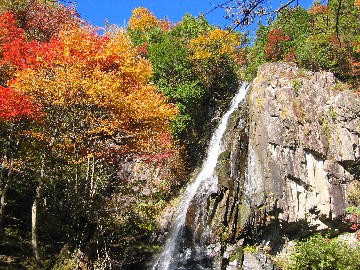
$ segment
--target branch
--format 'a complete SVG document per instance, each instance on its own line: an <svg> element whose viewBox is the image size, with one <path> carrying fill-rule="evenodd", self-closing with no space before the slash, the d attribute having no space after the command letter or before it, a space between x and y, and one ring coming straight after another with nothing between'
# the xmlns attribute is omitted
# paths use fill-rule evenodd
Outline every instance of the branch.
<svg viewBox="0 0 360 270"><path fill-rule="evenodd" d="M281 6L281 7L276 10L274 10L274 13L278 13L282 10L287 7L291 4L297 0L290 0L291 1L289 1L285 4ZM298 1L297 1L297 5L298 5Z"/></svg>
<svg viewBox="0 0 360 270"><path fill-rule="evenodd" d="M226 2L223 2L225 3L215 5L210 2L211 5L215 7L214 8L206 12L204 15L206 15L214 11L219 8L224 8L224 6L234 1L235 0L230 0Z"/></svg>

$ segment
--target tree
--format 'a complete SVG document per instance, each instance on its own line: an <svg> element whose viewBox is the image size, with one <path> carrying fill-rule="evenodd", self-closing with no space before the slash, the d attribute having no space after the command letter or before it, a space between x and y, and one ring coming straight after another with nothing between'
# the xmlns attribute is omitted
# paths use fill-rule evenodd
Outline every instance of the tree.
<svg viewBox="0 0 360 270"><path fill-rule="evenodd" d="M128 28L131 30L136 30L142 32L148 31L149 30L154 27L159 25L159 22L155 15L146 8L142 7L137 7L139 8L135 8L132 12L132 15L129 20L129 23Z"/></svg>
<svg viewBox="0 0 360 270"><path fill-rule="evenodd" d="M35 65L30 68L19 70L16 75L16 80L11 82L11 86L25 94L41 105L46 114L41 130L47 144L47 150L40 153L38 161L34 161L38 167L38 174L36 194L33 204L33 244L36 255L36 218L37 210L44 188L44 181L51 179L52 171L47 165L51 161L55 162L59 158L65 161L63 169L65 179L69 184L69 196L73 197L74 212L72 217L76 226L81 225L76 230L85 230L89 223L96 224L95 213L100 205L95 198L107 187L109 179L103 176L124 157L140 153L156 153L167 150L169 146L159 143L162 137L168 130L167 122L174 117L177 111L172 105L167 103L165 97L157 93L155 87L150 84L151 66L147 60L139 56L128 35L122 31L99 37L90 27L76 27L60 32L53 50L54 54L53 65ZM87 241L82 238L79 242Z"/></svg>
<svg viewBox="0 0 360 270"><path fill-rule="evenodd" d="M266 59L273 61L277 61L283 59L284 55L285 49L283 44L291 39L291 37L283 33L284 32L280 29L275 29L271 31L270 32L268 36L268 42L265 47Z"/></svg>
<svg viewBox="0 0 360 270"><path fill-rule="evenodd" d="M4 13L8 12L14 15L18 25L21 28L26 31L26 35L30 40L47 41L54 37L65 24L71 24L75 25L80 23L79 14L76 13L74 6L70 5L65 6L59 3L62 1L52 0L53 1L45 0L2 0L0 4L0 13Z"/></svg>
<svg viewBox="0 0 360 270"><path fill-rule="evenodd" d="M199 59L220 58L226 56L230 57L234 57L238 48L241 46L241 42L240 37L238 34L227 31L220 29L215 29L207 33L191 40L190 39L189 48L192 53L192 58L196 60Z"/></svg>
<svg viewBox="0 0 360 270"><path fill-rule="evenodd" d="M75 26L81 23L79 15L76 11L75 7L70 5L66 6L59 4L58 1L43 1L35 0L28 3L22 11L17 13L16 16L21 26L26 32L28 39L32 40L45 41L50 41L50 39L55 37L64 27L68 27Z"/></svg>
<svg viewBox="0 0 360 270"><path fill-rule="evenodd" d="M41 115L41 111L40 107L35 104L25 95L14 89L2 87L0 85L0 101L1 105L0 112L0 119L3 121L10 121L14 122L22 120L34 120L38 119Z"/></svg>
<svg viewBox="0 0 360 270"><path fill-rule="evenodd" d="M209 104L222 99L230 93L236 83L235 64L239 56L242 39L240 35L219 29L209 24L203 15L196 17L186 14L179 23L168 29L162 29L157 25L141 33L141 37L134 35L133 29L129 30L132 38L140 51L151 61L153 68L152 75L155 83L163 94L167 96L170 102L174 103L180 112L175 119L171 122L172 132L187 148L194 163L204 147L196 142L200 141L205 142L204 135L204 130L208 128L203 126L205 111Z"/></svg>
<svg viewBox="0 0 360 270"><path fill-rule="evenodd" d="M268 26L262 26L258 31L255 46L249 49L249 66L248 70L255 74L257 66L267 61L291 61L296 62L299 66L315 70L325 69L334 73L338 78L348 81L356 88L359 83L358 78L359 70L357 45L359 26L356 22L360 20L358 10L354 5L354 1L344 1L332 0L327 5L323 5L316 3L308 11L300 7L282 9L274 21Z"/></svg>
<svg viewBox="0 0 360 270"><path fill-rule="evenodd" d="M35 104L25 95L11 88L5 88L0 86L0 143L1 147L0 156L1 163L0 168L0 182L1 186L0 201L0 232L2 231L2 227L5 210L7 194L12 181L13 173L22 166L21 164L23 161L20 152L22 138L21 133L27 130L31 121L39 120L42 115L40 107Z"/></svg>

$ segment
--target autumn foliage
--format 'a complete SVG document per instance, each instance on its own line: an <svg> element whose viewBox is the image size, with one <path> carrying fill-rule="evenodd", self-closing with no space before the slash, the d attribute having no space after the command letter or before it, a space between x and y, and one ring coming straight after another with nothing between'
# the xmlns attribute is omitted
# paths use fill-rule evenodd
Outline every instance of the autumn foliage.
<svg viewBox="0 0 360 270"><path fill-rule="evenodd" d="M21 24L23 24L23 29L26 31L27 35L31 40L48 41L61 31L65 27L74 27L80 23L79 16L73 6L64 6L57 3L53 1L45 1L41 2L38 0L32 1L28 4L25 7L18 15Z"/></svg>
<svg viewBox="0 0 360 270"><path fill-rule="evenodd" d="M19 69L32 68L41 65L50 65L54 59L56 51L55 47L59 45L58 41L54 39L49 42L30 41L26 38L25 31L21 28L17 27L15 18L13 14L9 12L0 15L0 40L2 57L1 64L4 65L9 65Z"/></svg>
<svg viewBox="0 0 360 270"><path fill-rule="evenodd" d="M1 103L0 112L0 120L14 121L25 120L27 119L32 120L36 120L41 114L40 108L33 103L27 96L11 88L0 87L0 105Z"/></svg>
<svg viewBox="0 0 360 270"><path fill-rule="evenodd" d="M117 185L124 179L118 174L124 160L143 160L163 164L176 160L180 169L182 160L179 148L171 135L169 123L178 113L178 109L168 101L168 97L160 93L151 80L153 68L150 60L146 59L146 48L141 52L133 43L128 33L123 29L112 30L100 35L95 28L79 20L74 9L62 6L56 2L33 0L17 9L7 8L0 15L0 186L1 212L5 206L1 203L7 197L3 187L21 190L20 196L26 197L26 209L42 208L40 214L32 213L32 246L36 262L39 266L42 260L38 248L42 244L34 237L41 232L33 223L43 218L44 224L48 221L45 217L53 211L55 221L64 226L60 242L71 242L73 248L79 247L82 240L78 238L89 225L105 222L97 217L104 214L101 210ZM173 179L168 186L162 186L159 191L169 193ZM145 29L152 24L151 16L144 24ZM59 245L51 242L52 250L60 250ZM165 21L160 23L165 30L170 25ZM60 202L61 210L57 209L55 201ZM46 207L41 203L49 198ZM38 226L54 228L49 224ZM0 231L3 218L1 214L0 221ZM124 216L125 223L130 217ZM130 210L136 206L130 205ZM172 164L173 169L178 165Z"/></svg>
<svg viewBox="0 0 360 270"><path fill-rule="evenodd" d="M255 46L249 47L248 62L248 67L246 73L248 72L255 76L257 68L263 63L269 61L291 61L296 63L300 67L313 70L327 70L333 73L338 78L352 85L353 89L358 89L359 85L359 77L360 71L359 66L359 42L360 38L359 33L360 29L359 24L360 17L358 1L350 0L346 1L334 0L324 4L317 1L307 10L301 7L291 7L283 8L274 21L267 26L260 26L257 32L257 38L255 41Z"/></svg>
<svg viewBox="0 0 360 270"><path fill-rule="evenodd" d="M239 35L228 30L215 29L210 32L193 39L190 42L189 47L193 54L193 59L204 59L213 57L216 58L220 58L224 56L234 57L238 48L240 47L241 43Z"/></svg>
<svg viewBox="0 0 360 270"><path fill-rule="evenodd" d="M266 45L265 50L267 60L276 61L280 60L283 56L284 52L284 42L288 41L292 38L291 37L287 35L280 29L273 29L275 30L271 30L268 36L268 42Z"/></svg>
<svg viewBox="0 0 360 270"><path fill-rule="evenodd" d="M132 45L131 41L125 32L121 31L110 36L99 36L90 28L77 27L59 33L59 40L49 44L54 46L52 62L57 63L51 67L34 66L34 68L23 69L17 73L17 80L12 83L13 87L30 96L45 108L51 108L56 105L63 110L68 108L69 112L73 112L71 108L78 107L88 112L86 119L78 119L76 124L80 124L83 120L89 128L85 131L85 137L100 131L110 137L120 133L122 137L133 138L122 147L121 151L154 151L159 135L167 130L167 122L176 114L176 110L171 104L167 104L165 97L157 93L155 89L149 82L151 74L151 65L147 60L138 56L136 48ZM52 118L52 122L62 120Z"/></svg>
<svg viewBox="0 0 360 270"><path fill-rule="evenodd" d="M1 49L3 58L1 64L13 66L18 69L16 78L11 85L46 108L54 106L88 106L92 104L104 112L107 116L95 126L102 126L102 130L113 136L114 130L132 137L136 137L136 149L143 151L151 150L158 133L166 132L166 122L177 112L172 106L166 103L166 99L155 91L154 87L149 84L151 73L151 64L143 58L139 57L136 49L125 32L121 31L102 36L97 35L90 26L83 27L77 26L60 31L55 39L51 38L49 42L30 41L26 38L24 30L16 26L16 21L13 15L7 11L0 18Z"/></svg>
<svg viewBox="0 0 360 270"><path fill-rule="evenodd" d="M315 4L314 6L310 8L308 12L313 15L324 14L328 12L328 7L325 5Z"/></svg>
<svg viewBox="0 0 360 270"><path fill-rule="evenodd" d="M129 26L128 26L130 30L136 30L145 31L150 29L153 27L158 26L159 22L158 20L153 13L146 8L142 7L138 7L133 10L129 22ZM167 25L164 20L160 23L167 29Z"/></svg>

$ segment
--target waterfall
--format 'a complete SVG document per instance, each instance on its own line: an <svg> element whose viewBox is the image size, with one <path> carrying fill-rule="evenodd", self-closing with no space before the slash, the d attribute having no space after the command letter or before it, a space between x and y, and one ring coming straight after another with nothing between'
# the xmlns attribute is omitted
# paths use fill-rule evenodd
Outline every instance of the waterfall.
<svg viewBox="0 0 360 270"><path fill-rule="evenodd" d="M244 98L246 94L247 84L243 84L233 99L229 108L222 118L210 141L206 159L203 164L202 169L193 182L189 184L184 193L176 211L175 218L169 235L166 241L164 249L160 255L156 259L152 266L152 270L165 270L186 269L177 267L177 260L179 257L178 245L185 226L186 217L189 206L195 195L200 194L209 195L211 191L216 192L217 183L217 179L214 175L214 173L218 157L221 153L221 140L226 130L228 119ZM202 198L206 200L208 196L202 196ZM201 267L198 269L207 269Z"/></svg>

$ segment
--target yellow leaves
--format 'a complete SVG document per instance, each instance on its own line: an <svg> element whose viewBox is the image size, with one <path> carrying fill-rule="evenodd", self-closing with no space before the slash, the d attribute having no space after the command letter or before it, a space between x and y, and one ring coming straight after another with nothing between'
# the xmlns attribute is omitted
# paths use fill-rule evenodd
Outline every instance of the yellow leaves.
<svg viewBox="0 0 360 270"><path fill-rule="evenodd" d="M158 93L156 93L154 87L151 85L144 85L144 86L137 88L124 98L123 103L127 106L126 110L132 113L128 116L135 122L142 123L155 123L162 126L166 124L167 120L171 119L177 112L175 106L166 103L166 97Z"/></svg>
<svg viewBox="0 0 360 270"><path fill-rule="evenodd" d="M189 48L192 52L192 59L198 59L219 58L225 55L230 56L235 56L237 50L241 43L240 39L238 35L232 32L220 29L214 29L209 33L205 35L200 36L190 41Z"/></svg>
<svg viewBox="0 0 360 270"><path fill-rule="evenodd" d="M129 29L134 30L146 31L152 28L153 27L158 25L158 20L152 12L150 12L147 8L141 7L137 7L139 8L135 8L132 12L132 15L129 20Z"/></svg>

